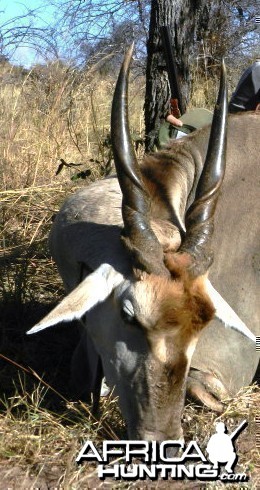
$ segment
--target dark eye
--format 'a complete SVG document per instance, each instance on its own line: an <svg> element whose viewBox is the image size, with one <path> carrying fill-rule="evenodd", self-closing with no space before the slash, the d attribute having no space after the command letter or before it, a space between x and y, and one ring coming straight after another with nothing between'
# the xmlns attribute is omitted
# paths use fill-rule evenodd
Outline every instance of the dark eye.
<svg viewBox="0 0 260 490"><path fill-rule="evenodd" d="M133 325L138 325L138 322L135 316L134 308L132 302L128 299L124 299L122 303L121 314L122 319L126 322Z"/></svg>
<svg viewBox="0 0 260 490"><path fill-rule="evenodd" d="M136 321L135 317L134 317L130 315L122 308L121 312L121 316L123 320L127 323L133 324L137 322Z"/></svg>

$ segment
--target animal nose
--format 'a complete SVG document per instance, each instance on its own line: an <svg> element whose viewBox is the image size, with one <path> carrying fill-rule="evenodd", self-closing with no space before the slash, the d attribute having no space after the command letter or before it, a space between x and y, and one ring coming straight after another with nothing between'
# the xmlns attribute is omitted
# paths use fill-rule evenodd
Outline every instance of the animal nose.
<svg viewBox="0 0 260 490"><path fill-rule="evenodd" d="M184 445L184 440L182 436L177 438L178 437L174 438L161 433L154 432L150 431L145 431L142 436L142 439L146 441L156 441L160 444L163 442L169 441L169 445L166 445L162 450L162 455L160 459L165 460L163 459L168 459L172 458L177 457L181 450L183 449Z"/></svg>
<svg viewBox="0 0 260 490"><path fill-rule="evenodd" d="M179 443L178 445L170 446L165 449L165 455L166 459L169 459L178 457L180 453L181 449L184 445L184 441L185 440L181 439L177 441L175 441Z"/></svg>

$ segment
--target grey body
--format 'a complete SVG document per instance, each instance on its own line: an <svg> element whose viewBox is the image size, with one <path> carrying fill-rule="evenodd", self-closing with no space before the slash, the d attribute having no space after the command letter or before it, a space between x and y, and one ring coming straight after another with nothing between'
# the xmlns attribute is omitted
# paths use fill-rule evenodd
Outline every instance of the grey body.
<svg viewBox="0 0 260 490"><path fill-rule="evenodd" d="M258 290L259 284L259 208L258 204L259 174L259 142L260 116L255 114L229 116L227 163L225 178L216 213L214 239L215 259L209 273L209 278L214 286L252 331L256 335L260 335ZM79 191L68 199L57 216L52 229L50 240L50 247L67 291L71 291L81 280L83 264L85 273L96 270L103 262L110 264L125 277L131 276L131 264L127 253L120 239L123 224L121 216L121 192L116 178L113 177L94 183ZM140 396L133 381L129 382L128 373L131 377L134 370L140 376L143 366L142 356L146 356L147 342L144 334L133 327L118 328L121 318L111 316L111 297L103 303L86 314L87 332L91 333L92 341L86 341L86 330L83 339L74 356L73 371L79 394L89 391L93 383L97 358L95 351L98 350L102 358L102 349L108 350L111 345L111 351L104 368L108 381L115 382L116 378L121 377L120 383L125 383L130 397ZM218 320L213 320L202 332L192 358L190 375L201 381L201 372L207 382L207 373L221 382L221 390L227 395L233 395L243 386L250 384L255 373L259 357L254 344L238 332L224 327ZM192 201L197 182L205 157L209 132L209 128L203 128L190 136L172 144L170 151L174 156L176 144L176 165L183 164L183 154L185 158L189 176L186 192L187 202ZM185 211L182 200L176 203L169 197L166 209L173 208L183 217ZM113 356L123 356L126 361L119 368L120 372L115 373L117 366L113 366Z"/></svg>
<svg viewBox="0 0 260 490"><path fill-rule="evenodd" d="M260 168L259 169L260 149L258 135L260 135L260 115L248 113L229 117L228 147L225 178L215 217L215 230L213 238L215 252L214 261L209 273L212 284L221 294L255 335L260 335L259 300L260 274L260 235L259 231L260 225L259 215L260 211L259 200ZM232 396L242 387L250 384L255 373L259 359L259 352L257 353L255 347L237 332L219 325L216 329L218 321L214 320L201 334L192 361L192 366L202 371L208 371L215 374L223 383Z"/></svg>

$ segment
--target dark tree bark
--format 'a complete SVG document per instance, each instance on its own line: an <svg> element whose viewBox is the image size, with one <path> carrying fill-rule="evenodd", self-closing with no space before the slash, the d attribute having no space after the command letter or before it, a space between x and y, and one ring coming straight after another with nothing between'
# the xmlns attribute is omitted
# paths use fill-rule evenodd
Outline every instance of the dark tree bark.
<svg viewBox="0 0 260 490"><path fill-rule="evenodd" d="M146 140L146 150L151 152L156 142L156 138L161 121L169 112L169 98L174 95L170 93L168 78L164 57L160 30L160 26L167 25L170 27L171 34L175 56L178 68L179 82L181 89L183 106L185 111L189 98L190 88L190 78L189 59L194 49L195 43L200 37L198 30L202 27L207 29L207 25L210 17L211 3L205 0L151 0L151 13L149 35L147 46L146 94L145 99L145 118Z"/></svg>

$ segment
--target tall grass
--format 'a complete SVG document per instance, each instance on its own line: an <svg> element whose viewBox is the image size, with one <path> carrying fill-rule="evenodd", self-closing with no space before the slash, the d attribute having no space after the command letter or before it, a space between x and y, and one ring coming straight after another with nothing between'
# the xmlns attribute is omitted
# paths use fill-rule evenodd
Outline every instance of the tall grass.
<svg viewBox="0 0 260 490"><path fill-rule="evenodd" d="M28 72L4 62L0 67L0 176L1 180L0 195L0 257L4 266L0 279L0 291L24 295L27 288L27 280L24 276L27 268L28 257L33 256L36 249L47 256L46 240L52 220L66 194L74 191L76 187L104 176L110 167L111 151L109 136L111 103L115 82L115 77L107 75L104 80L94 66L88 71L81 71L58 62L43 66L37 66ZM130 84L130 102L131 125L137 134L143 132L142 108L143 100L142 96L143 80L139 80ZM5 260L23 255L23 265L16 265L16 274L10 273L14 279L10 279L9 265ZM57 173L61 160L68 164ZM81 173L85 173L86 181L76 178Z"/></svg>
<svg viewBox="0 0 260 490"><path fill-rule="evenodd" d="M22 73L19 78L13 67L7 63L0 66L0 75L2 79L0 86L0 116L1 130L0 147L2 166L2 190L32 187L60 182L64 180L62 175L55 178L55 173L60 157L67 162L82 163L93 171L93 179L101 175L100 166L105 163L106 155L106 149L103 144L110 129L110 115L111 101L115 83L115 77L107 76L105 81L98 72L90 71L80 71L57 62L43 67L36 67L26 74ZM131 123L136 131L142 131L142 91L139 80L137 85L132 83L130 93Z"/></svg>

